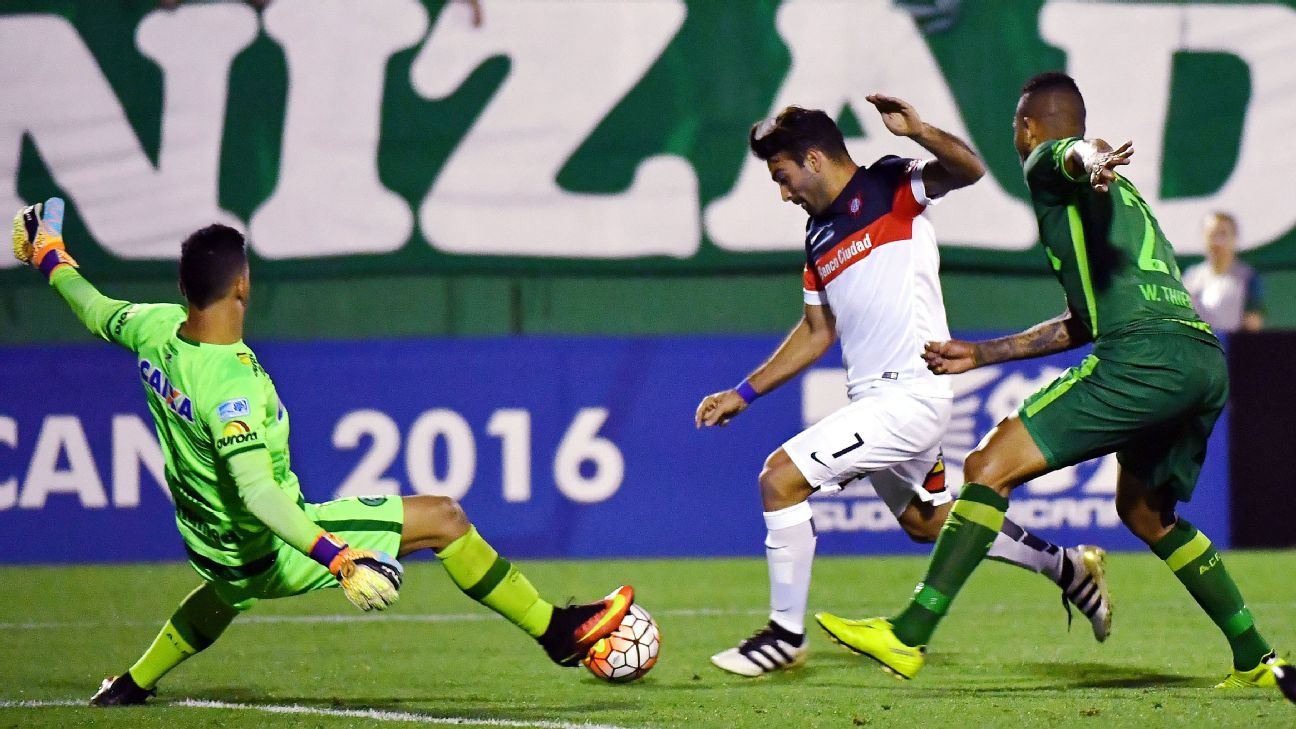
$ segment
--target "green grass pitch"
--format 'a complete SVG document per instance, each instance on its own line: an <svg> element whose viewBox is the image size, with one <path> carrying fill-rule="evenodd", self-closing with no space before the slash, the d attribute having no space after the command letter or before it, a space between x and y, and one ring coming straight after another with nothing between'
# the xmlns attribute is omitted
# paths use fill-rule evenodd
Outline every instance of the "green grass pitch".
<svg viewBox="0 0 1296 729"><path fill-rule="evenodd" d="M620 727L852 727L858 726L1147 727L1296 726L1296 709L1274 691L1218 692L1210 688L1230 667L1226 643L1164 566L1148 554L1113 554L1108 564L1115 605L1114 636L1104 645L1095 644L1081 615L1068 634L1058 591L1044 579L995 562L981 567L937 634L927 667L914 682L901 682L834 645L812 627L810 662L798 671L752 680L721 674L706 658L745 636L764 621L766 567L760 559L522 563L523 569L551 600L597 598L623 580L636 586L641 604L656 616L663 635L662 659L646 680L630 685L603 685L582 669L559 669L522 633L459 594L434 562L413 561L398 608L377 618L358 614L334 591L259 605L235 623L218 643L164 680L156 706L99 711L78 706L0 707L0 727L278 727L412 726L415 719L464 726L567 727L593 722ZM182 565L0 568L0 701L84 702L105 674L122 670L133 661L196 578ZM857 616L889 613L901 605L926 564L918 558L822 558L816 564L811 607ZM1296 552L1226 554L1263 632L1281 651L1296 648ZM214 702L214 706L179 705L182 700Z"/></svg>

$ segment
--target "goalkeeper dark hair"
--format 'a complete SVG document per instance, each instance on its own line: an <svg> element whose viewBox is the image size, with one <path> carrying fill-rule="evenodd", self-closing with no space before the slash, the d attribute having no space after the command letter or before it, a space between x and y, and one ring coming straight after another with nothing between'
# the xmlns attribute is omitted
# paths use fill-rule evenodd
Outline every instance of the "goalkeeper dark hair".
<svg viewBox="0 0 1296 729"><path fill-rule="evenodd" d="M843 136L835 121L822 110L806 109L795 106L788 106L771 119L764 120L752 126L749 135L749 146L756 157L767 162L779 153L785 153L798 165L803 165L809 149L817 149L827 157L839 161L849 159Z"/></svg>
<svg viewBox="0 0 1296 729"><path fill-rule="evenodd" d="M206 308L223 297L244 270L247 262L247 256L244 236L233 228L220 224L213 224L193 232L182 244L179 265L179 281L182 292L190 305L200 310Z"/></svg>

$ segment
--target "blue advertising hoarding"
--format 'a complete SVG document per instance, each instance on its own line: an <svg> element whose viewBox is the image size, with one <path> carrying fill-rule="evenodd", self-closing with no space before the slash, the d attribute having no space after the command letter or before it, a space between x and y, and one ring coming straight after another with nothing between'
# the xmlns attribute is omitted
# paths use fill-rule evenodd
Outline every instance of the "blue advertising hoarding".
<svg viewBox="0 0 1296 729"><path fill-rule="evenodd" d="M799 379L766 396L726 428L697 431L692 420L699 398L735 383L778 344L778 337L528 338L253 344L271 375L292 418L292 460L308 501L378 493L437 493L457 497L485 535L506 555L533 558L761 555L764 532L756 479L765 457L787 438L845 402L844 374L834 352ZM161 475L161 457L131 354L100 342L76 346L0 348L0 367L7 372L40 373L40 387L6 386L0 407L0 562L81 562L183 559L183 552ZM1114 549L1142 547L1119 523L1114 510L1115 458L1111 456L1040 478L1016 491L1011 514L1022 525L1060 543L1093 542ZM959 484L964 456L999 418L1081 356L1072 354L985 368L953 378L957 398L945 448L950 484ZM929 547L912 543L865 483L813 500L821 554L924 553ZM1198 491L1184 512L1222 547L1229 543L1226 427L1217 427Z"/></svg>

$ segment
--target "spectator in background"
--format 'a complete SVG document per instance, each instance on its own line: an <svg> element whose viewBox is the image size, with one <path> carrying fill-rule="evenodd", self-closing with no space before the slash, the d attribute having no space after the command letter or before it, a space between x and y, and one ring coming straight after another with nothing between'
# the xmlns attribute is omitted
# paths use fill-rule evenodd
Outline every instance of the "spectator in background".
<svg viewBox="0 0 1296 729"><path fill-rule="evenodd" d="M1257 331L1263 326L1264 306L1261 283L1258 275L1250 266L1236 259L1238 228L1236 220L1232 215L1224 212L1215 212L1206 217L1203 230L1206 241L1206 260L1188 269L1183 275L1183 284L1191 296L1198 313L1216 332Z"/></svg>

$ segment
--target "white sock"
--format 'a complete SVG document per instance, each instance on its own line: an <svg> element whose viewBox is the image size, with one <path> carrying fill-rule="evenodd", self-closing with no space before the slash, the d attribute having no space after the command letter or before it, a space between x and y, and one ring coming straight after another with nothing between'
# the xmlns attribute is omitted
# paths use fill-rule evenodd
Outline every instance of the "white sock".
<svg viewBox="0 0 1296 729"><path fill-rule="evenodd" d="M1062 563L1064 549L1027 532L1013 521L1005 519L1000 532L996 537L988 554L990 558L1016 565L1033 572L1046 574L1056 583L1061 577Z"/></svg>
<svg viewBox="0 0 1296 729"><path fill-rule="evenodd" d="M793 506L763 514L768 531L765 542L770 582L771 620L789 631L805 635L805 616L812 566L817 539L812 520L813 512L808 502L802 502Z"/></svg>

